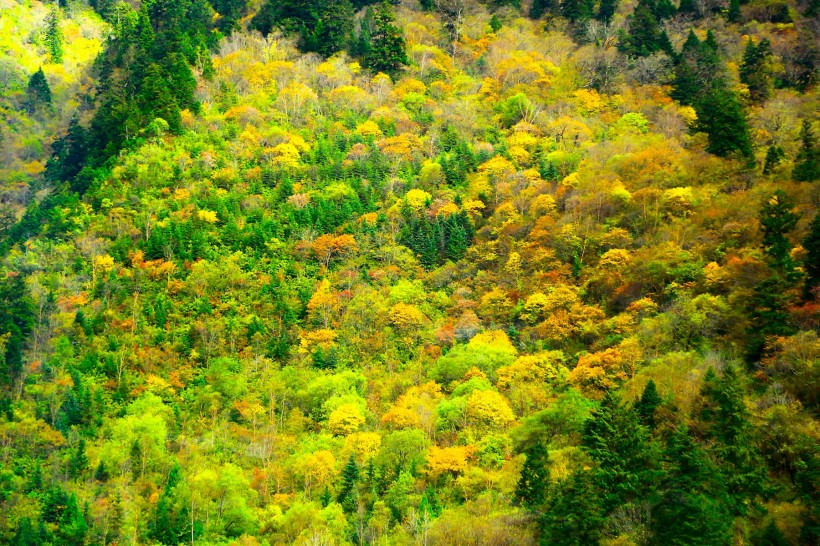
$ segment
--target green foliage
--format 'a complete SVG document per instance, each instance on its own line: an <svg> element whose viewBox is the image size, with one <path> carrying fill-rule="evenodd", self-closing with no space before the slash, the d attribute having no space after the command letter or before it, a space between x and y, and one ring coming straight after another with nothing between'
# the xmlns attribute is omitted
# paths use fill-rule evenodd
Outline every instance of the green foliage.
<svg viewBox="0 0 820 546"><path fill-rule="evenodd" d="M550 482L549 475L549 455L542 442L536 442L524 452L526 459L515 490L515 498L522 505L530 509L536 509L542 506L545 501Z"/></svg>
<svg viewBox="0 0 820 546"><path fill-rule="evenodd" d="M813 131L811 123L807 120L803 120L801 127L800 138L800 149L795 160L795 164L792 175L793 180L812 182L820 179L820 153Z"/></svg>
<svg viewBox="0 0 820 546"><path fill-rule="evenodd" d="M41 67L37 72L33 73L28 82L27 93L27 108L30 112L34 112L40 107L46 107L52 105L52 96L50 87Z"/></svg>
<svg viewBox="0 0 820 546"><path fill-rule="evenodd" d="M723 158L735 154L747 159L751 159L753 155L752 144L745 112L735 93L721 87L702 97L695 105L698 116L697 129L704 132L708 135L707 151Z"/></svg>
<svg viewBox="0 0 820 546"><path fill-rule="evenodd" d="M46 26L44 30L44 41L52 63L59 64L63 62L64 49L63 44L63 36L60 27L60 12L57 7L53 7L50 11L46 19Z"/></svg>
<svg viewBox="0 0 820 546"><path fill-rule="evenodd" d="M363 25L362 33L366 40L362 53L363 66L377 72L383 72L395 78L403 66L408 63L405 50L405 41L401 29L394 25L395 17L389 4L385 2L367 15Z"/></svg>

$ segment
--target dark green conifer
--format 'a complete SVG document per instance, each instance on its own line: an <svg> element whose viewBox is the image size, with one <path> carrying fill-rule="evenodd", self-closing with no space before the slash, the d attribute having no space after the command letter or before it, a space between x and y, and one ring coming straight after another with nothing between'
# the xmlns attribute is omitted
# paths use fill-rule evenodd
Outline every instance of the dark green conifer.
<svg viewBox="0 0 820 546"><path fill-rule="evenodd" d="M405 48L405 41L401 29L394 25L395 17L389 4L385 2L373 11L373 22L370 31L368 52L362 60L365 67L376 72L383 72L393 77L397 76L403 66L407 65L407 60Z"/></svg>
<svg viewBox="0 0 820 546"><path fill-rule="evenodd" d="M765 175L770 175L779 163L785 158L785 154L782 148L776 145L770 145L767 152L762 173Z"/></svg>
<svg viewBox="0 0 820 546"><path fill-rule="evenodd" d="M546 507L539 521L543 544L559 546L597 545L602 537L605 521L605 514L599 492L595 486L591 471L580 470L568 478L557 483L550 491Z"/></svg>
<svg viewBox="0 0 820 546"><path fill-rule="evenodd" d="M58 8L52 7L46 19L46 27L44 33L44 39L46 47L53 63L58 64L62 63L63 59L63 36L60 27L60 16Z"/></svg>
<svg viewBox="0 0 820 546"><path fill-rule="evenodd" d="M793 180L809 182L820 179L820 154L813 131L811 122L807 120L803 120L800 133L801 147L795 159L795 164L792 175Z"/></svg>
<svg viewBox="0 0 820 546"><path fill-rule="evenodd" d="M611 20L617 9L618 4L618 0L601 0L598 10L596 14L596 19L608 24Z"/></svg>
<svg viewBox="0 0 820 546"><path fill-rule="evenodd" d="M641 423L653 430L655 426L655 411L662 401L658 393L654 380L650 379L645 388L640 399L636 402L635 407L640 419Z"/></svg>
<svg viewBox="0 0 820 546"><path fill-rule="evenodd" d="M52 102L52 96L50 87L41 67L37 72L33 73L29 80L27 88L27 94L26 107L29 112L34 112L38 107L51 106Z"/></svg>
<svg viewBox="0 0 820 546"><path fill-rule="evenodd" d="M538 509L545 501L550 482L549 469L549 456L547 450L541 442L536 442L524 452L526 457L515 492L515 498L518 503L531 510Z"/></svg>
<svg viewBox="0 0 820 546"><path fill-rule="evenodd" d="M752 144L745 112L736 94L728 89L721 87L703 95L694 105L698 116L697 129L706 133L708 137L707 151L722 157L738 155L750 162L753 158Z"/></svg>
<svg viewBox="0 0 820 546"><path fill-rule="evenodd" d="M354 456L352 454L342 471L342 480L340 489L337 497L337 501L343 508L347 512L355 512L358 505L358 490L359 468Z"/></svg>
<svg viewBox="0 0 820 546"><path fill-rule="evenodd" d="M740 23L742 18L742 12L741 14L740 4L739 0L730 0L727 18L730 23Z"/></svg>
<svg viewBox="0 0 820 546"><path fill-rule="evenodd" d="M89 463L86 453L86 444L85 439L81 438L68 464L68 474L70 479L77 479L88 469Z"/></svg>
<svg viewBox="0 0 820 546"><path fill-rule="evenodd" d="M802 244L806 251L806 256L804 261L805 279L805 287L804 294L806 298L810 297L815 289L820 288L820 213L816 213L811 224L807 235Z"/></svg>

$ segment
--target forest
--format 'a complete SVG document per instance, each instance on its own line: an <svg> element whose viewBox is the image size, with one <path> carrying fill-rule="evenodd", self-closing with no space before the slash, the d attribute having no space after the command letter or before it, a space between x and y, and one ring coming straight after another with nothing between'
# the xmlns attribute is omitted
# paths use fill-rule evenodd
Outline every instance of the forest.
<svg viewBox="0 0 820 546"><path fill-rule="evenodd" d="M810 0L0 0L0 543L12 546L362 546L812 546L820 544L820 99L820 5Z"/></svg>

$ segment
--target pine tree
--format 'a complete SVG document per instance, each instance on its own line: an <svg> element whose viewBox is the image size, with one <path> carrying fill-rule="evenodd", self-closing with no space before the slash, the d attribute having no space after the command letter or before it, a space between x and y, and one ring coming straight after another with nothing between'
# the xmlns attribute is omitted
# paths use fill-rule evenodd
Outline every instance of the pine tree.
<svg viewBox="0 0 820 546"><path fill-rule="evenodd" d="M728 13L727 18L730 23L740 23L742 18L742 12L741 14L740 4L739 0L730 0Z"/></svg>
<svg viewBox="0 0 820 546"><path fill-rule="evenodd" d="M401 29L394 25L395 17L389 4L385 2L373 11L372 25L369 38L370 42L367 54L363 59L363 65L367 68L377 72L383 72L393 77L397 76L403 66L407 64L407 60L405 48L405 42Z"/></svg>
<svg viewBox="0 0 820 546"><path fill-rule="evenodd" d="M52 7L46 19L46 24L44 41L53 63L58 64L63 63L63 36L60 27L60 18L58 8Z"/></svg>
<svg viewBox="0 0 820 546"><path fill-rule="evenodd" d="M109 473L105 465L104 460L101 459L94 473L94 479L99 482L103 482L103 483L108 481L110 477Z"/></svg>
<svg viewBox="0 0 820 546"><path fill-rule="evenodd" d="M617 9L618 4L618 0L601 0L596 17L596 19L608 24L612 21L611 20Z"/></svg>
<svg viewBox="0 0 820 546"><path fill-rule="evenodd" d="M337 501L346 512L355 512L358 505L358 488L359 468L352 454L342 471L342 481L339 493L337 497Z"/></svg>
<svg viewBox="0 0 820 546"><path fill-rule="evenodd" d="M553 10L557 7L558 2L555 0L533 0L528 13L529 17L533 19L540 19L544 14L549 12Z"/></svg>
<svg viewBox="0 0 820 546"><path fill-rule="evenodd" d="M772 55L770 42L766 39L761 40L757 46L750 38L747 42L739 72L741 82L747 85L751 100L756 103L764 101L770 96L772 85L772 79L767 66Z"/></svg>
<svg viewBox="0 0 820 546"><path fill-rule="evenodd" d="M561 4L561 14L574 23L582 23L592 18L594 5L594 0L564 0Z"/></svg>
<svg viewBox="0 0 820 546"><path fill-rule="evenodd" d="M806 251L806 256L804 261L805 279L805 285L804 294L806 298L810 298L816 288L820 288L820 213L816 213L814 218L811 224L807 235L802 244Z"/></svg>
<svg viewBox="0 0 820 546"><path fill-rule="evenodd" d="M33 73L29 80L27 88L27 93L26 108L30 113L36 111L38 107L47 106L51 106L52 102L52 96L50 87L41 67L37 72Z"/></svg>
<svg viewBox="0 0 820 546"><path fill-rule="evenodd" d="M149 537L163 544L178 544L184 541L186 537L190 538L190 523L187 504L177 502L177 488L183 481L180 465L176 464L171 469L164 489L158 500L154 511L153 518L149 524Z"/></svg>
<svg viewBox="0 0 820 546"><path fill-rule="evenodd" d="M697 4L695 0L681 0L678 8L677 13L683 15L687 15L695 17L699 15L699 10Z"/></svg>
<svg viewBox="0 0 820 546"><path fill-rule="evenodd" d="M559 482L551 490L546 507L539 521L543 544L555 546L574 546L598 544L603 532L605 516L599 492L595 486L590 472L582 470Z"/></svg>
<svg viewBox="0 0 820 546"><path fill-rule="evenodd" d="M770 145L767 152L762 173L765 175L770 175L776 167L785 157L785 153L781 147L774 145Z"/></svg>
<svg viewBox="0 0 820 546"><path fill-rule="evenodd" d="M650 0L640 0L632 15L628 19L628 30L619 44L619 49L623 52L633 56L642 57L650 55L661 49L661 30L657 19L652 10L654 3Z"/></svg>
<svg viewBox="0 0 820 546"><path fill-rule="evenodd" d="M820 179L820 154L813 131L811 122L807 120L803 120L800 133L801 147L795 159L795 164L792 175L793 180L809 182Z"/></svg>
<svg viewBox="0 0 820 546"><path fill-rule="evenodd" d="M81 438L72 457L69 462L68 467L68 474L71 479L77 479L88 469L89 463L86 453L86 444L85 439Z"/></svg>
<svg viewBox="0 0 820 546"><path fill-rule="evenodd" d="M656 448L650 439L648 429L639 422L638 415L634 408L621 405L619 397L611 392L607 392L599 407L585 423L582 439L582 447L599 466L591 472L595 484L603 493L604 508L610 509L628 502L633 502L650 494L655 480L656 470Z"/></svg>
<svg viewBox="0 0 820 546"><path fill-rule="evenodd" d="M718 546L731 544L731 532L732 518L727 508L726 494L716 469L704 452L694 441L686 429L682 426L672 434L668 441L664 454L666 473L660 484L661 497L652 514L652 529L656 543L672 546L687 546L693 544L708 544Z"/></svg>
<svg viewBox="0 0 820 546"><path fill-rule="evenodd" d="M755 543L756 546L789 546L790 543L774 521L770 521L768 525L764 529Z"/></svg>
<svg viewBox="0 0 820 546"><path fill-rule="evenodd" d="M763 233L762 245L772 267L787 274L794 270L795 265L791 255L792 245L786 235L796 228L799 217L794 211L795 202L785 191L779 189L762 205L759 219Z"/></svg>
<svg viewBox="0 0 820 546"><path fill-rule="evenodd" d="M655 411L662 401L657 391L655 381L650 379L645 388L639 401L634 405L642 424L653 430L655 426Z"/></svg>
<svg viewBox="0 0 820 546"><path fill-rule="evenodd" d="M711 370L704 378L702 393L706 402L702 412L702 420L708 427L708 434L715 442L713 450L720 464L720 471L726 486L732 512L736 515L745 515L750 507L756 504L765 491L766 467L752 436L752 429L738 372L730 365L723 370L723 376L719 377Z"/></svg>
<svg viewBox="0 0 820 546"><path fill-rule="evenodd" d="M5 364L0 370L0 384L8 385L19 376L23 365L23 353L30 334L34 326L34 305L28 294L28 289L22 275L16 274L10 274L4 277L0 277L0 332L8 335L5 344L5 354L0 354L0 365Z"/></svg>
<svg viewBox="0 0 820 546"><path fill-rule="evenodd" d="M537 442L524 452L526 457L515 492L515 499L523 506L532 510L537 509L544 503L550 482L549 471L549 456L547 450L541 442Z"/></svg>
<svg viewBox="0 0 820 546"><path fill-rule="evenodd" d="M725 88L717 88L706 94L697 101L695 108L698 116L697 129L707 134L708 138L707 152L723 157L737 154L749 161L753 160L752 142L749 133L748 123L742 106L735 93Z"/></svg>

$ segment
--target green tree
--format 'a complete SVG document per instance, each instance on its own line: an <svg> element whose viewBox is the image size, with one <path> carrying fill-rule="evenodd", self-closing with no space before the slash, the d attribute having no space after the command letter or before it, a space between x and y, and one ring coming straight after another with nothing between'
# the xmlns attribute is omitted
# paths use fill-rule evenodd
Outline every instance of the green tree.
<svg viewBox="0 0 820 546"><path fill-rule="evenodd" d="M635 407L642 425L648 426L650 430L655 428L655 411L662 402L662 400L658 393L654 380L650 379L645 388L640 399L636 402Z"/></svg>
<svg viewBox="0 0 820 546"><path fill-rule="evenodd" d="M786 235L796 228L799 217L794 211L795 202L784 190L778 189L761 207L759 219L763 233L762 245L772 267L787 274L794 270L795 265L791 255L792 245Z"/></svg>
<svg viewBox="0 0 820 546"><path fill-rule="evenodd" d="M58 64L63 63L63 36L60 27L60 15L57 7L52 7L46 19L46 26L44 32L44 41L52 62Z"/></svg>
<svg viewBox="0 0 820 546"><path fill-rule="evenodd" d="M52 96L50 87L41 67L37 72L33 73L28 82L27 93L26 108L30 113L36 111L38 107L51 106L52 102Z"/></svg>
<svg viewBox="0 0 820 546"><path fill-rule="evenodd" d="M619 397L611 392L607 392L599 407L585 424L581 444L584 449L597 464L596 468L590 471L596 485L603 493L603 505L608 511L627 502L634 502L649 495L655 482L657 459L656 446L651 442L647 427L641 424L637 413L633 407L621 405Z"/></svg>
<svg viewBox="0 0 820 546"><path fill-rule="evenodd" d="M804 261L805 279L805 287L804 294L808 299L814 290L820 287L820 213L814 215L815 216L811 224L807 235L802 244L806 251L806 257Z"/></svg>
<svg viewBox="0 0 820 546"><path fill-rule="evenodd" d="M705 404L701 414L702 421L706 424L709 437L715 441L712 450L718 459L720 472L726 487L730 502L729 506L735 515L745 515L765 493L766 479L766 467L755 442L740 377L734 366L727 366L719 378L711 367L705 376L702 391L705 400Z"/></svg>
<svg viewBox="0 0 820 546"><path fill-rule="evenodd" d="M741 23L742 15L740 7L740 0L730 0L727 18L730 23Z"/></svg>
<svg viewBox="0 0 820 546"><path fill-rule="evenodd" d="M342 480L339 492L337 496L337 501L343 508L347 512L355 512L357 508L359 498L358 491L359 469L354 456L352 454L343 469L341 476Z"/></svg>
<svg viewBox="0 0 820 546"><path fill-rule="evenodd" d="M179 500L179 489L183 479L180 466L177 464L172 467L165 486L157 502L149 528L149 537L163 544L174 545L190 540L190 520L186 503Z"/></svg>
<svg viewBox="0 0 820 546"><path fill-rule="evenodd" d="M662 43L661 37L662 31L653 12L654 3L650 0L640 0L632 15L628 16L627 31L622 36L618 48L623 52L636 57L642 57L650 55L660 50Z"/></svg>
<svg viewBox="0 0 820 546"><path fill-rule="evenodd" d="M533 19L540 19L544 14L556 9L558 4L557 0L533 0L528 13L529 17Z"/></svg>
<svg viewBox="0 0 820 546"><path fill-rule="evenodd" d="M696 126L697 130L705 132L708 137L707 151L716 155L724 157L737 154L749 160L753 159L752 143L745 113L742 106L735 93L723 87L712 90L703 96L694 104L698 118Z"/></svg>
<svg viewBox="0 0 820 546"><path fill-rule="evenodd" d="M572 22L578 23L582 23L592 18L594 5L594 0L564 0L561 4L561 14Z"/></svg>
<svg viewBox="0 0 820 546"><path fill-rule="evenodd" d="M747 85L751 101L757 103L767 100L770 95L773 84L769 66L772 55L770 41L764 38L756 46L750 38L747 42L739 72L741 82Z"/></svg>
<svg viewBox="0 0 820 546"><path fill-rule="evenodd" d="M515 499L523 506L531 510L540 508L546 499L548 488L550 484L549 463L549 454L542 442L535 442L525 452L526 459L522 468L515 492Z"/></svg>
<svg viewBox="0 0 820 546"><path fill-rule="evenodd" d="M618 4L618 0L601 0L597 13L595 18L605 23L610 23L612 18L616 12Z"/></svg>
<svg viewBox="0 0 820 546"><path fill-rule="evenodd" d="M801 147L795 159L795 164L792 175L793 180L810 182L820 179L820 154L813 131L811 122L807 120L803 120L800 133Z"/></svg>
<svg viewBox="0 0 820 546"><path fill-rule="evenodd" d="M543 544L559 546L597 545L602 537L605 520L605 514L599 494L590 471L581 470L555 485L550 491L546 508L539 521Z"/></svg>
<svg viewBox="0 0 820 546"><path fill-rule="evenodd" d="M769 146L765 159L762 173L765 175L770 175L779 163L785 158L785 154L782 148L774 144Z"/></svg>
<svg viewBox="0 0 820 546"><path fill-rule="evenodd" d="M85 439L81 438L68 464L68 474L71 479L77 479L89 468L89 462L86 453L86 444Z"/></svg>
<svg viewBox="0 0 820 546"><path fill-rule="evenodd" d="M369 29L369 44L367 52L363 58L363 65L367 68L377 72L383 72L392 76L397 76L403 66L407 64L404 38L401 29L394 25L395 17L389 4L385 2L373 11L372 24Z"/></svg>
<svg viewBox="0 0 820 546"><path fill-rule="evenodd" d="M655 543L673 546L687 546L691 544L730 545L732 518L726 506L727 500L718 472L704 451L693 439L685 427L680 427L669 437L663 456L665 473L660 485L661 492L660 500L653 510L651 526L654 535Z"/></svg>
<svg viewBox="0 0 820 546"><path fill-rule="evenodd" d="M791 544L774 521L770 521L760 534L756 541L754 542L755 546L788 546Z"/></svg>
<svg viewBox="0 0 820 546"><path fill-rule="evenodd" d="M22 275L15 273L8 273L4 276L0 276L0 336L5 334L9 337L5 340L4 352L0 354L0 384L9 384L17 378L22 369L24 348L34 325L34 306ZM4 347L0 346L0 352Z"/></svg>

